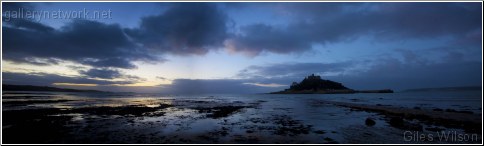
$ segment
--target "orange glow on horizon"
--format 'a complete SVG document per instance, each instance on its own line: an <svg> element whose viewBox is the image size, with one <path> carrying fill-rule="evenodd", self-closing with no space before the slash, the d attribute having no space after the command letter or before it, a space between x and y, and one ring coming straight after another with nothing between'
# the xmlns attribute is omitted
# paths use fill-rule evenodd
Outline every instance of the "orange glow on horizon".
<svg viewBox="0 0 484 146"><path fill-rule="evenodd" d="M98 86L98 84L85 84L71 83L53 83L53 85L62 86Z"/></svg>

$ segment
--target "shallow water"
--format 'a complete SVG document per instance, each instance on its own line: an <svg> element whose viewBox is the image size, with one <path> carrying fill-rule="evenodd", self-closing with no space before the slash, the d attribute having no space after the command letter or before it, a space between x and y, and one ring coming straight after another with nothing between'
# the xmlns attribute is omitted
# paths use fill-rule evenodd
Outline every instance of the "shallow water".
<svg viewBox="0 0 484 146"><path fill-rule="evenodd" d="M481 143L481 134L470 133L458 128L452 128L412 121L423 125L424 129L421 133L413 132L410 136L415 134L436 135L435 131L424 130L427 127L440 128L446 131L464 135L476 135L477 139L467 140L423 140L409 138L408 129L400 129L389 125L387 116L380 113L370 112L341 107L330 104L322 104L317 101L334 101L373 105L388 105L407 108L437 109L451 109L459 111L469 111L477 115L482 115L482 100L481 91L472 91L468 92L416 92L385 94L335 94L313 95L286 95L264 94L240 95L172 95L121 93L72 93L50 92L2 92L2 126L4 143ZM373 119L376 124L372 126L364 125L367 118Z"/></svg>

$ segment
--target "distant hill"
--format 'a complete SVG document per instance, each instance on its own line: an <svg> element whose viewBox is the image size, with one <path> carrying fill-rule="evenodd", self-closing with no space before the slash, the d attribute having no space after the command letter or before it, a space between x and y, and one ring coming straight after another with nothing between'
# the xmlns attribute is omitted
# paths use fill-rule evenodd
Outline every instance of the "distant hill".
<svg viewBox="0 0 484 146"><path fill-rule="evenodd" d="M70 89L60 88L44 86L23 85L14 85L2 84L2 91L44 91L63 92L104 92L106 91L90 90L86 90Z"/></svg>
<svg viewBox="0 0 484 146"><path fill-rule="evenodd" d="M482 90L482 87L480 86L461 86L459 87L449 87L431 88L423 88L409 89L402 91L405 92L420 92L437 91L471 91L478 90L478 91Z"/></svg>
<svg viewBox="0 0 484 146"><path fill-rule="evenodd" d="M292 84L289 89L284 89L286 90L275 92L270 93L273 94L337 94L358 93L393 93L393 90L389 89L379 90L354 90L346 87L342 84L334 81L328 80L323 79L319 76L313 74L309 76L304 78L300 83L294 82Z"/></svg>

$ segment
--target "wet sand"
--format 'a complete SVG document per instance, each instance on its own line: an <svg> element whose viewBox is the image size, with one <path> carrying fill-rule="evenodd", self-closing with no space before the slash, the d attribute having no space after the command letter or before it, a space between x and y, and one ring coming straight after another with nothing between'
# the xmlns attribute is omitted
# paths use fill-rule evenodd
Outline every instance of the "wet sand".
<svg viewBox="0 0 484 146"><path fill-rule="evenodd" d="M223 97L177 98L84 98L61 96L53 94L39 95L35 94L21 95L4 95L2 117L3 143L19 144L26 143L152 143L272 143L407 143L481 143L480 115L452 110L433 111L418 109L403 108L383 105L367 105L348 102L338 102L325 100L281 98L235 100ZM409 130L427 134L442 131L456 130L464 134L479 134L476 141L402 141L403 132ZM370 118L374 123L367 125Z"/></svg>
<svg viewBox="0 0 484 146"><path fill-rule="evenodd" d="M256 101L252 103L207 101L180 100L175 102L171 105L160 103L153 107L148 107L144 105L102 106L88 106L76 108L47 108L12 110L6 110L2 111L3 117L3 137L4 143L257 143L264 142L263 137L253 133L259 131L269 131L275 135L290 136L296 136L302 134L307 134L311 132L310 125L304 125L288 116L280 115L276 115L266 118L255 118L247 119L254 123L263 123L264 127L255 125L247 126L241 121L231 121L225 118L249 108L257 108L262 101ZM210 131L192 130L196 132L185 133L181 131L205 127L191 126L190 125L199 121L216 121L219 126ZM2 102L7 106L22 106L30 104L40 104L55 103L50 100L44 100L44 102L23 100L25 101L12 101ZM244 135L240 134L231 135L229 140L220 141L218 140L226 136L236 126L244 126ZM162 133L156 129L161 129L174 128L170 133ZM71 102L75 100L54 100L57 102ZM134 100L133 104L138 103ZM166 117L167 113L171 116Z"/></svg>
<svg viewBox="0 0 484 146"><path fill-rule="evenodd" d="M361 104L342 102L328 101L324 101L320 100L319 103L332 104L338 106L345 107L357 110L361 110L371 112L375 112L393 118L394 120L398 118L410 120L414 119L433 124L440 125L451 128L461 128L471 133L481 133L482 127L482 115L478 114L473 114L472 112L464 111L457 111L452 109L448 109L444 110L440 109L426 110L418 108L410 108L396 107L385 105L379 105L381 104L373 105Z"/></svg>

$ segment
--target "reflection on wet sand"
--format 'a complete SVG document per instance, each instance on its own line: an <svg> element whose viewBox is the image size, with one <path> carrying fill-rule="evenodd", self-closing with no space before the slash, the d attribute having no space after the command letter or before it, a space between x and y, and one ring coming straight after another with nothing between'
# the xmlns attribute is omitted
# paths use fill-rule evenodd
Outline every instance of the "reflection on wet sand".
<svg viewBox="0 0 484 146"><path fill-rule="evenodd" d="M26 94L4 94L2 117L3 143L415 143L410 141L402 141L403 133L413 126L419 131L425 134L448 130L457 131L464 134L480 133L477 129L468 130L467 127L452 126L424 121L420 118L410 119L404 115L392 114L391 118L379 110L392 110L398 107L372 106L353 103L335 102L310 98L296 98L272 97L275 95L261 95L255 98L233 98L229 96L177 97L131 97L117 98L111 97L87 98L83 96L69 95L50 93L46 95L32 93ZM478 141L419 141L417 143L479 143L482 135L478 135ZM38 96L33 99L29 96ZM370 119L372 124L367 124Z"/></svg>

